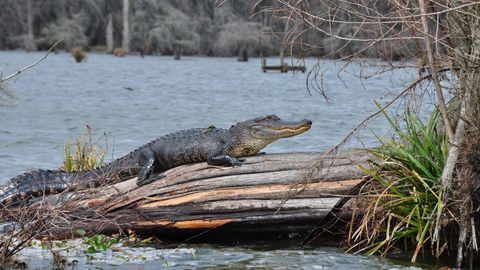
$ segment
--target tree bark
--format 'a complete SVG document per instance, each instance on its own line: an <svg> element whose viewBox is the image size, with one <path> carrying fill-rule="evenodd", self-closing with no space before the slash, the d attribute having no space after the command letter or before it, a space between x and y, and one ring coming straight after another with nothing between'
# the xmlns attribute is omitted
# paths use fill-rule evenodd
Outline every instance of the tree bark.
<svg viewBox="0 0 480 270"><path fill-rule="evenodd" d="M478 16L480 8L478 5L470 9L471 14L478 15L470 18L469 25L471 33L469 38L471 43L469 54L463 55L467 60L466 65L462 67L463 80L461 85L464 89L462 104L459 120L459 125L462 124L462 132L458 136L459 140L456 144L462 148L462 152L458 155L463 156L462 162L457 162L461 165L460 173L455 177L452 185L456 188L453 200L462 202L459 208L459 235L456 262L456 267L459 268L463 266L464 248L471 247L470 256L473 257L475 252L478 256L477 237L476 239L477 229L473 217L478 208L478 195L474 191L479 189L478 170L478 163L471 160L478 159L479 153L474 150L474 145L478 144L478 129L480 122L478 119L480 110L479 92L480 82L480 73L477 68L480 63L480 20ZM470 243L465 242L469 239Z"/></svg>
<svg viewBox="0 0 480 270"><path fill-rule="evenodd" d="M325 164L331 164L316 174L310 182L303 183L305 174L310 171L311 164L320 153L300 153L276 154L248 157L246 162L240 167L215 167L200 163L177 167L163 173L164 177L146 186L136 187L136 178L110 186L73 194L58 194L47 198L50 204L39 203L33 206L37 211L39 207L50 207L61 200L59 212L68 213L60 218L56 215L48 223L51 228L50 238L66 238L74 236L74 232L81 228L93 233L110 233L128 229L145 231L156 234L174 236L184 233L196 233L208 231L223 232L234 234L249 232L304 232L312 229L335 208L343 206L352 189L364 183L365 175L358 165L366 166L368 154L359 152L352 152L327 159Z"/></svg>
<svg viewBox="0 0 480 270"><path fill-rule="evenodd" d="M130 43L129 14L129 0L123 0L123 24L122 43L122 48L124 53L126 54L130 53Z"/></svg>
<svg viewBox="0 0 480 270"><path fill-rule="evenodd" d="M459 82L456 97L461 103L457 126L454 137L450 140L448 157L441 177L442 183L442 198L443 208L447 209L454 215L454 219L459 231L458 236L456 260L456 267L460 268L463 264L466 247L470 247L470 254L471 258L478 255L476 236L478 232L474 214L478 208L478 196L474 193L478 191L478 163L474 162L478 159L478 151L474 150L478 142L478 128L480 124L477 114L480 110L479 99L480 74L478 70L480 51L480 19L474 14L479 14L479 5L472 5L466 13L454 13L450 15L449 24L452 32L458 33L458 47L455 51L456 72ZM442 222L441 217L448 211L441 209L437 218L433 241L438 239Z"/></svg>

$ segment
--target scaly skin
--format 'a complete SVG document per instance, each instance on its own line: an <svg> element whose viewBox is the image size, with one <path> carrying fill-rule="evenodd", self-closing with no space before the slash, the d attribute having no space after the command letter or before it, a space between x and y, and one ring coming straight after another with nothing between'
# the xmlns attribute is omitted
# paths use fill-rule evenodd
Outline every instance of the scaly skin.
<svg viewBox="0 0 480 270"><path fill-rule="evenodd" d="M142 186L155 180L150 175L181 165L199 162L206 162L212 165L241 166L242 160L237 157L251 156L259 154L260 150L277 139L298 135L310 129L312 122L308 120L293 122L284 121L274 115L269 115L237 123L228 129L220 129L214 127L191 129L175 132L161 137L139 148L103 167L90 171L69 173L62 171L40 170L26 173L11 179L9 183L0 189L0 205L7 206L40 195L78 189L91 188L108 183L113 183L137 176L137 185Z"/></svg>

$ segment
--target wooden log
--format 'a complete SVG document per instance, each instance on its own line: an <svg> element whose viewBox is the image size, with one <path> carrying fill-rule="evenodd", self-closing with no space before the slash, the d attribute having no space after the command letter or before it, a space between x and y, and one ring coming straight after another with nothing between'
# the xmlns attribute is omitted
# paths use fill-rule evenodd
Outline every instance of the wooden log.
<svg viewBox="0 0 480 270"><path fill-rule="evenodd" d="M349 195L353 189L364 183L365 175L358 165L366 166L368 157L366 153L357 151L326 158L324 168L316 173L307 183L304 176L311 170L313 162L322 155L316 152L261 155L247 158L245 163L239 167L218 167L200 163L177 167L162 173L164 177L146 186L137 187L135 178L110 186L69 194L57 194L47 198L50 204L38 203L35 207L50 207L56 203L61 206L62 218L53 218L49 221L51 237L56 238L72 237L77 229L81 228L94 233L109 233L128 229L170 236L184 233L219 232L234 234L249 232L297 232L311 229L320 222L335 208L343 205L346 200L341 199Z"/></svg>

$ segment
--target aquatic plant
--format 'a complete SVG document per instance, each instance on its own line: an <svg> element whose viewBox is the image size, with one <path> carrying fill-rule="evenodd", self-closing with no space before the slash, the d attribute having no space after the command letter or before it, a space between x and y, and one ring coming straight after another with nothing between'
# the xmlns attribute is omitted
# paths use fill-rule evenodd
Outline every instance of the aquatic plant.
<svg viewBox="0 0 480 270"><path fill-rule="evenodd" d="M77 235L83 237L83 241L87 246L86 252L89 253L95 253L101 251L105 251L112 247L113 244L117 244L120 240L120 236L114 237L109 237L102 234L98 234L91 236L86 236L86 234L85 230L81 229L77 230Z"/></svg>
<svg viewBox="0 0 480 270"><path fill-rule="evenodd" d="M112 52L113 55L116 56L122 57L125 56L125 53L123 49L121 48L117 48L119 47L115 48L114 48Z"/></svg>
<svg viewBox="0 0 480 270"><path fill-rule="evenodd" d="M415 262L419 253L432 238L434 221L441 207L441 186L440 179L448 151L447 146L447 136L435 129L441 114L436 109L425 124L415 115L408 108L405 113L405 121L403 125L383 111L383 113L394 131L396 139L379 138L381 146L370 151L374 158L370 162L370 168L362 168L372 179L369 192L365 197L364 214L356 228L350 230L349 241L355 242L351 249L358 249L357 252L366 252L368 255L378 253L386 256L390 250L403 244L405 248L414 246L414 251L411 261ZM440 247L436 249L440 254L446 246L440 239L436 244Z"/></svg>
<svg viewBox="0 0 480 270"><path fill-rule="evenodd" d="M82 62L86 57L86 53L84 52L83 48L79 47L80 46L76 46L71 49L71 54L75 61L78 63Z"/></svg>
<svg viewBox="0 0 480 270"><path fill-rule="evenodd" d="M92 141L92 134L91 128L87 125L85 134L75 139L75 144L69 141L65 144L64 149L64 164L59 168L68 172L91 170L98 167L104 165L104 158L107 152L107 147L101 147L96 143Z"/></svg>

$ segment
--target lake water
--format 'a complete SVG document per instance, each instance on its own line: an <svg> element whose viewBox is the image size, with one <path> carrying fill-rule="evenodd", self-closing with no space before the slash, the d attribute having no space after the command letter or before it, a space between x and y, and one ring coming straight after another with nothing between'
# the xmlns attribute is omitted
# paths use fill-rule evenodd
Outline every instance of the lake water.
<svg viewBox="0 0 480 270"><path fill-rule="evenodd" d="M314 91L310 95L305 85L309 82L306 76L316 62L312 58L306 61L307 73L262 73L260 59L251 59L247 62L238 62L232 58L183 57L179 62L172 58L155 56L142 58L138 56L116 57L100 54L89 54L86 62L78 64L73 61L68 53L50 54L46 60L7 83L7 87L17 95L19 99L14 106L0 106L0 184L22 172L40 168L55 169L62 163L64 143L84 133L86 124L93 128L93 138L99 138L106 132L109 144L109 160L123 155L135 148L163 134L182 129L207 126L228 127L236 122L267 114L277 114L280 118L296 120L307 118L313 121L313 128L302 135L277 141L266 148L265 152L314 151L323 151L335 144L364 118L376 110L373 99L384 102L402 89L397 83L409 82L415 71L388 72L362 82L354 74L360 71L359 65L350 65L340 78L337 74L343 66L342 62L325 61L321 63L321 77L330 102ZM187 269L192 267L225 269L232 264L239 268L253 268L265 265L269 268L286 269L301 267L308 269L397 269L413 267L398 265L392 262L374 257L346 255L342 250L320 247L304 250L291 247L259 249L242 246L238 247L222 247L203 245L199 247L185 247L195 249L197 256L193 257L189 252L181 252L170 258L171 263L179 264L178 269ZM5 76L33 62L44 54L14 51L0 53L0 68ZM375 146L375 137L371 131L382 135L387 129L385 121L377 120L359 133L361 140L351 142L345 147ZM138 262L148 269L154 262ZM168 254L173 250L168 248L156 252ZM267 62L273 64L280 60L271 57Z"/></svg>

